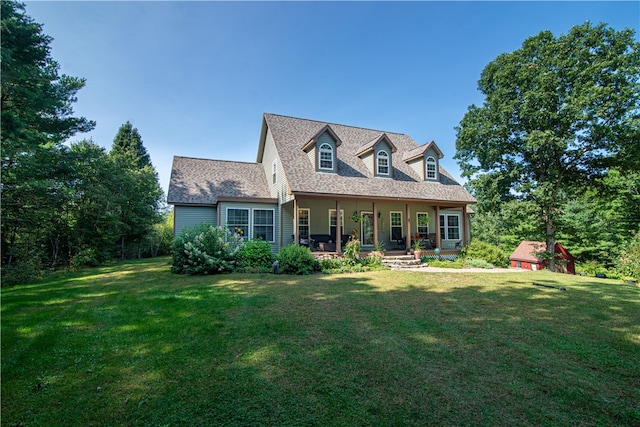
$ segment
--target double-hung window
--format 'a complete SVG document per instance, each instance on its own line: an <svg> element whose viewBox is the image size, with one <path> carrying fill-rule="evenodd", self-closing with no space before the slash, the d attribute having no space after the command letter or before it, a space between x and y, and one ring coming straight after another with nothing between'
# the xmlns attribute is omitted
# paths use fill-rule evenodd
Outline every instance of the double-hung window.
<svg viewBox="0 0 640 427"><path fill-rule="evenodd" d="M334 170L334 162L333 149L331 145L323 142L319 149L319 154L320 158L319 163L319 168L323 170Z"/></svg>
<svg viewBox="0 0 640 427"><path fill-rule="evenodd" d="M382 150L380 150L377 154L377 174L380 175L389 175L389 155L386 151Z"/></svg>
<svg viewBox="0 0 640 427"><path fill-rule="evenodd" d="M402 213L400 212L390 212L391 236L391 240L397 241L403 238L403 234Z"/></svg>
<svg viewBox="0 0 640 427"><path fill-rule="evenodd" d="M460 230L460 214L441 214L439 219L440 225L440 233L442 239L451 240L459 240L461 235Z"/></svg>
<svg viewBox="0 0 640 427"><path fill-rule="evenodd" d="M437 179L437 165L436 160L432 157L428 157L426 160L426 178L430 180L434 180Z"/></svg>
<svg viewBox="0 0 640 427"><path fill-rule="evenodd" d="M334 241L338 241L340 239L336 236L337 226L336 209L329 209L329 232ZM342 234L345 231L344 226L344 210L340 210L340 223Z"/></svg>
<svg viewBox="0 0 640 427"><path fill-rule="evenodd" d="M261 238L268 242L274 242L274 209L253 209L253 238Z"/></svg>
<svg viewBox="0 0 640 427"><path fill-rule="evenodd" d="M227 225L230 230L241 235L245 239L249 239L249 209L243 208L227 208Z"/></svg>
<svg viewBox="0 0 640 427"><path fill-rule="evenodd" d="M298 231L300 239L308 239L309 237L310 213L309 209L298 209Z"/></svg>

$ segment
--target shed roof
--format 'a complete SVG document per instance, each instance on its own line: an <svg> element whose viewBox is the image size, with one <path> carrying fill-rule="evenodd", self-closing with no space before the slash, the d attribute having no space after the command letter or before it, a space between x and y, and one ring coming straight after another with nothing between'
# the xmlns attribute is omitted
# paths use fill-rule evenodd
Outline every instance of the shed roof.
<svg viewBox="0 0 640 427"><path fill-rule="evenodd" d="M522 241L516 249L510 256L510 260L530 262L543 262L542 258L536 257L533 253L546 251L546 242L530 241ZM556 242L554 251L556 259L561 259L574 260L574 258L560 243Z"/></svg>

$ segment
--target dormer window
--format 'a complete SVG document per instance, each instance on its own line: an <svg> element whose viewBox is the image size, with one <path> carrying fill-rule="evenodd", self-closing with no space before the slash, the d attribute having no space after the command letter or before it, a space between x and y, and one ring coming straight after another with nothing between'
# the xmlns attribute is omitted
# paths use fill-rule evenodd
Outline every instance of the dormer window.
<svg viewBox="0 0 640 427"><path fill-rule="evenodd" d="M377 166L377 175L389 175L389 156L388 152L384 150L377 151L377 160L376 158L377 163L376 168Z"/></svg>
<svg viewBox="0 0 640 427"><path fill-rule="evenodd" d="M429 180L433 180L437 179L437 165L436 161L434 157L429 156L426 160L426 179Z"/></svg>
<svg viewBox="0 0 640 427"><path fill-rule="evenodd" d="M319 151L320 160L319 167L320 169L334 171L334 154L332 146L326 143L325 143L320 146Z"/></svg>

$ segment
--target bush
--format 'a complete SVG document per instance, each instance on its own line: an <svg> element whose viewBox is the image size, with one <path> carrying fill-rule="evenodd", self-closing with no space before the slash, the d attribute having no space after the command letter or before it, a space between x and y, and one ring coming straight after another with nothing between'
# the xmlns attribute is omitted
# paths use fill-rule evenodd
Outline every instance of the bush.
<svg viewBox="0 0 640 427"><path fill-rule="evenodd" d="M94 267L99 265L98 257L95 248L84 248L79 251L76 255L72 257L69 263L69 269L72 271L76 271L84 267Z"/></svg>
<svg viewBox="0 0 640 427"><path fill-rule="evenodd" d="M640 280L640 233L635 233L630 240L624 242L621 248L619 257L617 262L616 269L621 276L628 277L633 279Z"/></svg>
<svg viewBox="0 0 640 427"><path fill-rule="evenodd" d="M243 246L239 256L239 263L241 267L248 267L252 269L268 269L272 267L273 257L270 244L262 239L253 239L246 242Z"/></svg>
<svg viewBox="0 0 640 427"><path fill-rule="evenodd" d="M317 263L309 248L293 244L281 249L276 258L279 263L279 269L282 273L289 274L304 275L312 273Z"/></svg>
<svg viewBox="0 0 640 427"><path fill-rule="evenodd" d="M464 258L480 260L483 260L497 267L508 267L510 264L508 255L498 247L478 240L474 240L462 250L461 254Z"/></svg>
<svg viewBox="0 0 640 427"><path fill-rule="evenodd" d="M221 273L233 271L240 251L244 244L242 237L225 227L217 227L205 222L189 228L174 240L172 247L173 259L172 272L182 274L189 274L194 275L198 274Z"/></svg>
<svg viewBox="0 0 640 427"><path fill-rule="evenodd" d="M494 265L482 259L468 258L464 260L464 265L465 267L474 268L485 268L490 269L495 268Z"/></svg>

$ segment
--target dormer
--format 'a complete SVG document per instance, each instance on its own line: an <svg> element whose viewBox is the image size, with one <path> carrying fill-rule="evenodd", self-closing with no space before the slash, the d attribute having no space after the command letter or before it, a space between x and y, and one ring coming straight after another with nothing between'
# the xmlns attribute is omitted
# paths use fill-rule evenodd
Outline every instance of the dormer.
<svg viewBox="0 0 640 427"><path fill-rule="evenodd" d="M337 173L338 169L337 160L337 148L343 143L340 139L329 125L325 125L322 129L307 142L302 148L307 154L316 172L331 173Z"/></svg>
<svg viewBox="0 0 640 427"><path fill-rule="evenodd" d="M434 141L422 145L404 154L403 159L424 181L439 181L439 160L443 158L443 154Z"/></svg>
<svg viewBox="0 0 640 427"><path fill-rule="evenodd" d="M397 149L386 134L384 133L360 147L356 155L361 158L364 163L373 176L377 177L392 178L392 172L393 168L392 158Z"/></svg>

